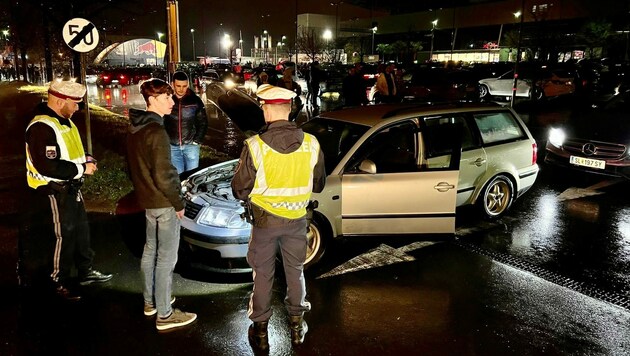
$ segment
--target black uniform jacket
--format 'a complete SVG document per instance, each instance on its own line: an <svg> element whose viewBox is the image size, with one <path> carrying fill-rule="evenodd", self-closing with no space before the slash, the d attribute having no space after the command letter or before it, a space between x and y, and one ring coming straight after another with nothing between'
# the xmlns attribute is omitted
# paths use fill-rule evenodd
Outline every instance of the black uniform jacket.
<svg viewBox="0 0 630 356"><path fill-rule="evenodd" d="M293 123L284 120L273 122L263 127L260 137L265 143L278 152L287 154L295 151L300 147L304 139L304 132ZM250 194L254 186L256 175L256 170L247 146L245 146L242 151L237 169L231 184L234 196L238 199L247 201ZM253 204L254 226L270 226L285 225L292 222L292 220L274 215L254 205ZM313 172L313 192L318 193L322 191L325 185L326 176L323 153L320 148L318 160Z"/></svg>

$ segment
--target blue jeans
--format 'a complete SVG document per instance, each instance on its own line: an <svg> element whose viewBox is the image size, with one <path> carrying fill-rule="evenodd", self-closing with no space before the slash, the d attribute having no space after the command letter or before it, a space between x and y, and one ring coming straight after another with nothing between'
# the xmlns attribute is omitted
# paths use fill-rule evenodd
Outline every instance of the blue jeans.
<svg viewBox="0 0 630 356"><path fill-rule="evenodd" d="M144 286L143 295L145 303L154 304L160 317L167 317L172 311L170 302L172 293L172 274L177 261L180 236L180 222L173 207L168 208L146 209L146 241L141 261L141 268L144 279Z"/></svg>
<svg viewBox="0 0 630 356"><path fill-rule="evenodd" d="M198 167L199 165L200 145L194 144L185 144L180 146L178 145L171 145L171 160L177 171L179 175L183 172L191 170Z"/></svg>

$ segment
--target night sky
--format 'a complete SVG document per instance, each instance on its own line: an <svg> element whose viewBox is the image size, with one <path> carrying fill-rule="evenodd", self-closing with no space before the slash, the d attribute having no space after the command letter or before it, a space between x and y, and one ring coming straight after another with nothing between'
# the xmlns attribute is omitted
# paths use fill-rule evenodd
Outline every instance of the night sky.
<svg viewBox="0 0 630 356"><path fill-rule="evenodd" d="M286 0L282 1L274 0L260 1L252 0L237 2L229 1L187 0L178 0L180 19L180 46L183 59L188 61L192 56L192 38L190 29L194 28L195 51L198 56L206 53L210 56L216 56L219 50L224 51L218 42L225 32L229 33L234 42L238 42L239 31L241 31L244 44L244 55L250 55L249 48L253 47L253 36L261 34L263 30L268 30L274 44L284 35L293 42L295 36L295 25L296 3L298 8L298 13L317 13L335 16L337 7L330 4L339 0ZM155 1L151 6L155 8L156 12L148 15L138 16L134 23L126 25L125 33L144 37L155 38L157 32L166 32L165 0L163 6L157 6ZM347 3L340 3L339 8L339 21L353 17L370 17L370 10L357 7ZM374 12L375 16L380 12Z"/></svg>

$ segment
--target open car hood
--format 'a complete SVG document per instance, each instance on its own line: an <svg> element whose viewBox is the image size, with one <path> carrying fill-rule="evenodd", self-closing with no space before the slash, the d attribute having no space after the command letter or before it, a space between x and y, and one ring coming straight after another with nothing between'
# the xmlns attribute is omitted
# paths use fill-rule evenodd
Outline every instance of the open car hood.
<svg viewBox="0 0 630 356"><path fill-rule="evenodd" d="M255 99L243 92L237 89L226 89L223 83L211 83L206 88L206 98L219 109L235 123L241 131L245 133L250 132L258 132L265 124L263 112L258 103Z"/></svg>

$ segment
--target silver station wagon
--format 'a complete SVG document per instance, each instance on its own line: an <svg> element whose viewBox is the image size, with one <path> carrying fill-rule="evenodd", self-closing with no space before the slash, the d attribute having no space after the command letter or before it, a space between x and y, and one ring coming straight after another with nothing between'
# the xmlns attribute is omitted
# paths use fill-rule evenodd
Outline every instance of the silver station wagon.
<svg viewBox="0 0 630 356"><path fill-rule="evenodd" d="M345 236L420 234L454 234L456 207L475 204L483 216L494 219L505 213L512 203L533 185L538 173L536 142L517 114L511 108L496 106L445 106L439 107L404 105L369 106L324 113L302 125L303 130L317 137L325 156L327 182L324 191L311 197L316 206L310 219L306 267L316 263L324 253L328 240ZM231 160L200 170L182 183L187 202L185 216L182 222L182 238L191 251L203 253L206 263L224 271L237 272L249 269L244 262L251 227L241 216L243 209L241 202L233 197L229 184L238 160ZM241 94L229 91L223 95L238 97L242 103ZM230 115L236 115L235 110L230 110Z"/></svg>

